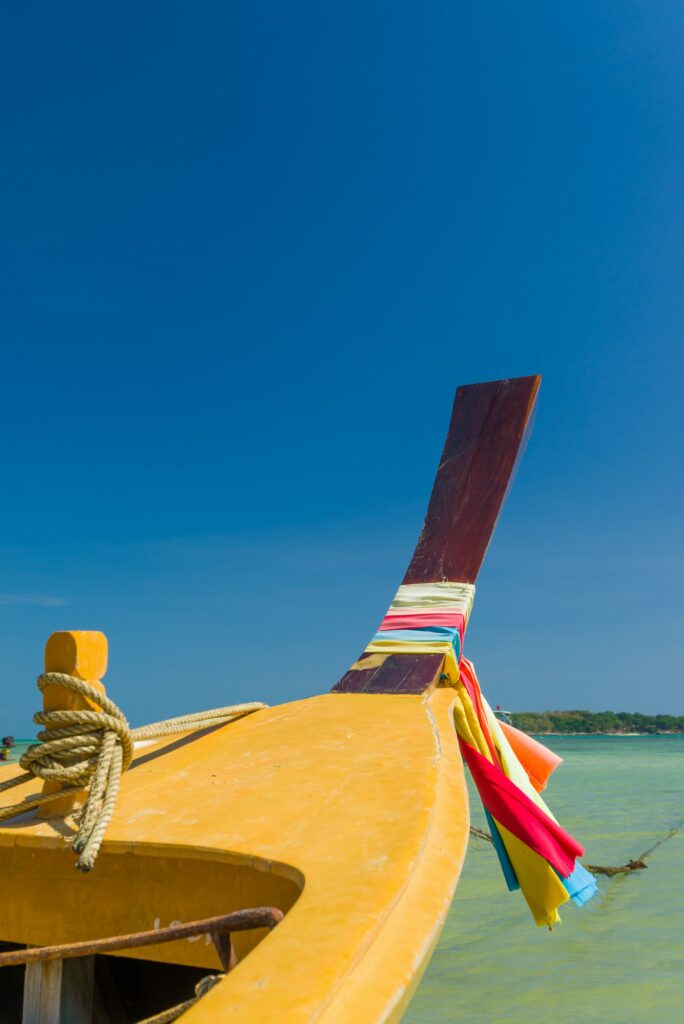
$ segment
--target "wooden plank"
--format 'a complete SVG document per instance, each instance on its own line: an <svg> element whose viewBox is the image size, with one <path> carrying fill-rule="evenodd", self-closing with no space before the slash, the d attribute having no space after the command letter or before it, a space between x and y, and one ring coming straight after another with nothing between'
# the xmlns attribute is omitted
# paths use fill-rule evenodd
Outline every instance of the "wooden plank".
<svg viewBox="0 0 684 1024"><path fill-rule="evenodd" d="M62 973L62 961L54 961L53 962L27 965L25 974L22 1024L60 1024L60 1004Z"/></svg>
<svg viewBox="0 0 684 1024"><path fill-rule="evenodd" d="M500 511L526 443L541 377L530 376L459 387L456 394L449 430L435 480L423 529L403 584L449 581L475 583ZM388 655L379 665L374 654L368 668L363 666L364 655L333 687L333 692L380 693L421 693L438 681L443 656L434 654Z"/></svg>
<svg viewBox="0 0 684 1024"><path fill-rule="evenodd" d="M96 961L94 995L93 1024L128 1024L129 1019L125 1011L121 997L113 977L111 967L111 958L107 956L99 956Z"/></svg>
<svg viewBox="0 0 684 1024"><path fill-rule="evenodd" d="M332 689L332 692L345 693L353 692L370 694L375 693L420 694L439 681L444 659L442 654L394 654L386 657L381 664L368 669L356 668L349 670Z"/></svg>
<svg viewBox="0 0 684 1024"><path fill-rule="evenodd" d="M93 1015L94 991L94 974L95 956L86 956L63 962L62 980L61 1019L62 1024L91 1024Z"/></svg>
<svg viewBox="0 0 684 1024"><path fill-rule="evenodd" d="M93 1011L94 966L96 960L92 955L78 959L45 961L27 964L24 985L24 995L22 1024L92 1024Z"/></svg>
<svg viewBox="0 0 684 1024"><path fill-rule="evenodd" d="M540 381L539 375L460 387L457 391L450 426L435 481L423 529L411 563L403 580L404 584L440 581L475 582L513 474L530 423Z"/></svg>

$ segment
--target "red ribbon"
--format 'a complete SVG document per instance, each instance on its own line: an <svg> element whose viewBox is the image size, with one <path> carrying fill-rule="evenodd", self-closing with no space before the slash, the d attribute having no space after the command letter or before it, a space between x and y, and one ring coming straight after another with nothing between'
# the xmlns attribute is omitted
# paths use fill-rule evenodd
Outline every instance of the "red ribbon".
<svg viewBox="0 0 684 1024"><path fill-rule="evenodd" d="M517 787L498 766L490 762L469 744L459 738L461 752L472 774L484 806L497 821L529 847L546 859L563 877L568 877L574 869L576 858L583 855L584 848Z"/></svg>

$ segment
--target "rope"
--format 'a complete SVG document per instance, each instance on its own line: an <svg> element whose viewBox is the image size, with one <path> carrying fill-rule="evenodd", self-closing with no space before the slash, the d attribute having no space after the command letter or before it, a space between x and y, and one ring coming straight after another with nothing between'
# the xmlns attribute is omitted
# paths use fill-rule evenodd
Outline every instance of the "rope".
<svg viewBox="0 0 684 1024"><path fill-rule="evenodd" d="M588 871L594 874L600 874L611 877L633 871L647 869L645 858L659 846L678 833L680 825L669 830L668 834L637 858L629 861L625 864L620 866L601 866L589 864L584 865ZM485 840L493 845L493 840L490 833L470 825L470 835Z"/></svg>
<svg viewBox="0 0 684 1024"><path fill-rule="evenodd" d="M0 794L35 778L59 783L60 789L54 792L33 794L16 804L0 809L0 823L63 796L88 790L87 799L77 815L78 832L71 846L79 856L76 867L85 872L92 869L114 810L122 774L130 767L135 740L150 739L222 725L266 707L260 702L245 703L179 717L132 729L118 706L107 696L85 681L64 673L48 672L38 678L37 685L42 692L48 685L59 685L84 698L97 709L41 711L34 715L34 723L46 727L37 734L42 743L30 746L18 762L24 773L0 784Z"/></svg>
<svg viewBox="0 0 684 1024"><path fill-rule="evenodd" d="M494 844L491 835L487 832L473 826L470 826L470 835L474 837L482 839L488 842Z"/></svg>
<svg viewBox="0 0 684 1024"><path fill-rule="evenodd" d="M177 1019L185 1012L193 1006L203 996L220 981L226 976L222 974L206 976L199 981L195 987L195 996L184 1002L143 1020L138 1022L138 1024L170 1024Z"/></svg>

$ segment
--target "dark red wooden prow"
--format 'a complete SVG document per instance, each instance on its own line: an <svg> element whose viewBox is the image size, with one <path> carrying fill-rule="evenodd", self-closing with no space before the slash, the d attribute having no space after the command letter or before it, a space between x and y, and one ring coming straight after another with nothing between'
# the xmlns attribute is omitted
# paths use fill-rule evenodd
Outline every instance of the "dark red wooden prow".
<svg viewBox="0 0 684 1024"><path fill-rule="evenodd" d="M423 529L403 583L410 584L443 581L475 583L507 492L526 443L541 378L536 375L464 386L457 389L449 430L435 480ZM372 668L363 668L364 655L333 688L334 692L392 693L423 693L439 676L443 659L439 654L394 654Z"/></svg>

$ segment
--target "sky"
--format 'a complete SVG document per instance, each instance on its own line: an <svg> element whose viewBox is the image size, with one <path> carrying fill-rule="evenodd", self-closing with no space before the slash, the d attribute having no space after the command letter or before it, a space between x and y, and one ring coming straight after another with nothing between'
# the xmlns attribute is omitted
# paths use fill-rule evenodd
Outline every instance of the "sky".
<svg viewBox="0 0 684 1024"><path fill-rule="evenodd" d="M52 3L5 5L0 36L0 427L4 496L0 509L0 731L30 736L45 639L57 629L103 629L110 641L108 691L135 724L240 700L288 701L328 690L362 650L401 581L418 535L458 384L540 372L543 376L535 430L480 576L466 647L490 702L516 709L584 708L684 713L681 543L684 334L684 8L679 2L357 2Z"/></svg>

